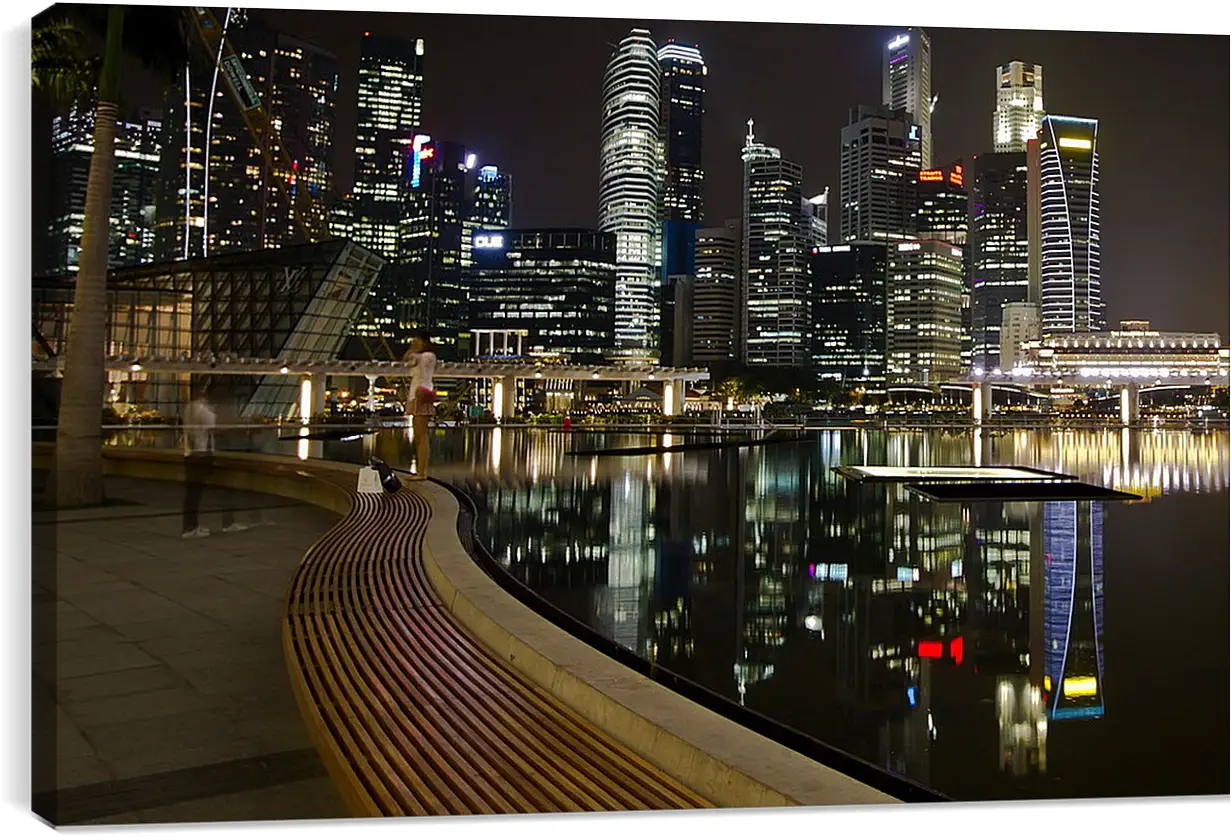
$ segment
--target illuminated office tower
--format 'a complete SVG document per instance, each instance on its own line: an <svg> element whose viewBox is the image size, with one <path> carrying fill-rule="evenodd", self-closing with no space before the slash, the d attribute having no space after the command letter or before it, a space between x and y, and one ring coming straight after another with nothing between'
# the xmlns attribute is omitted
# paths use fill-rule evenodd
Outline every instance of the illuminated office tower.
<svg viewBox="0 0 1231 838"><path fill-rule="evenodd" d="M889 242L905 240L914 237L915 213L915 180L921 167L920 129L905 110L892 110L882 107L860 106L851 110L848 123L841 131L840 214L842 242L865 241Z"/></svg>
<svg viewBox="0 0 1231 838"><path fill-rule="evenodd" d="M660 138L661 69L656 46L648 31L635 29L615 47L604 76L601 133L599 199L599 230L617 235L616 335L617 352L623 360L646 360L656 356L659 337L660 235L659 205L661 173Z"/></svg>
<svg viewBox="0 0 1231 838"><path fill-rule="evenodd" d="M885 46L882 79L883 103L886 107L907 112L920 129L921 155L921 168L931 168L933 156L932 115L935 104L931 81L931 39L923 29L912 27L892 38Z"/></svg>
<svg viewBox="0 0 1231 838"><path fill-rule="evenodd" d="M362 42L358 80L356 147L354 183L355 215L354 240L388 258L396 258L403 183L415 161L411 146L422 121L424 43L422 39L404 40L378 36L366 31Z"/></svg>
<svg viewBox="0 0 1231 838"><path fill-rule="evenodd" d="M132 118L117 120L108 251L108 267L120 267L152 262L154 253L155 193L161 150L162 118L160 112L143 109ZM50 274L75 274L79 268L80 242L84 224L86 191L93 146L94 111L89 108L74 108L68 114L55 117L52 122L52 168L48 192L51 200L51 210L47 233L47 250L39 259L44 272Z"/></svg>
<svg viewBox="0 0 1231 838"><path fill-rule="evenodd" d="M724 227L698 229L696 233L696 279L693 287L692 360L693 364L706 365L730 363L737 359L739 318L738 313L738 295L742 239L739 220L729 220Z"/></svg>
<svg viewBox="0 0 1231 838"><path fill-rule="evenodd" d="M803 215L803 169L799 164L783 159L780 150L755 141L751 119L742 156L744 164L743 230L743 279L741 287L743 356L744 364L801 369L809 364L807 309L807 262L812 252L813 221Z"/></svg>
<svg viewBox="0 0 1231 838"><path fill-rule="evenodd" d="M961 363L963 371L970 369L973 345L971 297L967 241L969 222L969 210L965 168L960 161L946 167L920 170L917 179L915 228L918 239L941 241L963 248L963 287L961 301Z"/></svg>
<svg viewBox="0 0 1231 838"><path fill-rule="evenodd" d="M890 383L940 384L961 375L961 298L964 274L962 249L946 242L930 241L911 241L890 246L887 304L887 345Z"/></svg>
<svg viewBox="0 0 1231 838"><path fill-rule="evenodd" d="M1005 322L1005 306L1027 302L1029 296L1029 262L1027 156L1024 151L977 155L973 161L973 185L971 193L970 243L969 250L973 342L971 364L976 369L1011 368L1012 364L1002 359L1002 329Z"/></svg>
<svg viewBox="0 0 1231 838"><path fill-rule="evenodd" d="M488 165L479 168L465 222L462 243L462 264L465 269L473 265L472 243L475 233L480 230L501 230L511 227L512 176L508 173L500 171L497 166ZM465 161L469 169L474 169L477 159Z"/></svg>
<svg viewBox="0 0 1231 838"><path fill-rule="evenodd" d="M524 354L575 363L600 363L614 345L615 234L578 229L481 229L474 234L473 266L466 273L471 302L471 324L474 329L492 331L526 330Z"/></svg>
<svg viewBox="0 0 1231 838"><path fill-rule="evenodd" d="M1006 302L1001 310L1000 344L995 366L984 367L988 372L997 368L1010 371L1026 354L1021 347L1023 343L1040 339L1041 335L1038 305L1027 301Z"/></svg>
<svg viewBox="0 0 1231 838"><path fill-rule="evenodd" d="M996 106L993 118L993 143L995 153L1025 152L1029 141L1038 135L1044 114L1043 85L1043 67L1039 65L1015 60L996 69Z"/></svg>
<svg viewBox="0 0 1231 838"><path fill-rule="evenodd" d="M1098 149L1098 121L1093 119L1049 115L1044 118L1037 146L1037 165L1028 164L1028 175L1036 181L1031 187L1031 211L1039 232L1039 247L1032 248L1031 259L1038 262L1030 267L1038 279L1043 335L1066 332L1102 331L1105 327L1104 303L1101 286L1100 225Z"/></svg>
<svg viewBox="0 0 1231 838"><path fill-rule="evenodd" d="M156 258L160 261L281 247L305 241L305 229L312 238L325 236L329 223L326 200L334 181L330 164L338 66L333 54L230 12L225 21L228 36L245 71L245 95L258 98L276 129L281 146L275 145L272 164L263 156L221 73L187 65L168 88L157 206ZM283 164L282 150L291 162Z"/></svg>
<svg viewBox="0 0 1231 838"><path fill-rule="evenodd" d="M817 381L838 383L844 387L863 387L870 391L884 391L886 379L886 290L888 263L886 245L879 243L851 243L817 248L810 261L811 343L811 363Z"/></svg>

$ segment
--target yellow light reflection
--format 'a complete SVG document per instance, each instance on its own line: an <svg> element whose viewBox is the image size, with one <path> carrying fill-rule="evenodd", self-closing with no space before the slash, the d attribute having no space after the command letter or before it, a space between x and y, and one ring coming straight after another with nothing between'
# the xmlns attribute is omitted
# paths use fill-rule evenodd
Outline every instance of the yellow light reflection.
<svg viewBox="0 0 1231 838"><path fill-rule="evenodd" d="M1074 677L1072 678L1066 678L1063 683L1063 691L1066 696L1075 697L1079 697L1097 695L1098 691L1097 682L1094 677Z"/></svg>

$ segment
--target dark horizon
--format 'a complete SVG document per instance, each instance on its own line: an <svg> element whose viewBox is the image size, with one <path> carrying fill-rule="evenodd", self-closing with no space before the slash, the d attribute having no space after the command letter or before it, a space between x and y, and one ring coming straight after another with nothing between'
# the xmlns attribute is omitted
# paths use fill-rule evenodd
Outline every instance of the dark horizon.
<svg viewBox="0 0 1231 838"><path fill-rule="evenodd" d="M898 26L676 21L249 9L250 16L336 55L340 63L333 159L339 193L348 190L352 175L356 81L360 41L363 31L425 41L424 133L466 145L513 177L513 227L592 227L596 224L601 87L610 48L632 28L649 28L655 40L698 43L708 66L704 144L706 225L715 227L740 214L740 148L750 116L761 139L804 167L806 194L838 190L839 135L850 107L880 102L882 46ZM1109 327L1124 319L1147 319L1166 331L1215 331L1228 340L1231 211L1224 185L1231 177L1231 133L1223 104L1231 98L1231 40L1227 36L931 28L934 90L939 96L934 122L936 166L990 151L995 69L1015 58L1043 65L1047 112L1100 119L1103 284ZM49 111L37 104L34 113L34 231L45 230L47 207L38 187L49 171ZM158 81L128 64L124 85L126 106L162 105Z"/></svg>

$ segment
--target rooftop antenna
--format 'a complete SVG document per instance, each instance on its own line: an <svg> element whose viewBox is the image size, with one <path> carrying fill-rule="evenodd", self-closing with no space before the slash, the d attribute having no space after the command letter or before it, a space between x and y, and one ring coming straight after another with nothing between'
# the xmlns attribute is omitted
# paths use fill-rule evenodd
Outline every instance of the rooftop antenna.
<svg viewBox="0 0 1231 838"><path fill-rule="evenodd" d="M748 145L752 145L754 141L754 120L750 117L747 122L748 132L746 138L746 142Z"/></svg>
<svg viewBox="0 0 1231 838"><path fill-rule="evenodd" d="M934 94L929 105L929 115L934 113L938 99L938 94Z"/></svg>

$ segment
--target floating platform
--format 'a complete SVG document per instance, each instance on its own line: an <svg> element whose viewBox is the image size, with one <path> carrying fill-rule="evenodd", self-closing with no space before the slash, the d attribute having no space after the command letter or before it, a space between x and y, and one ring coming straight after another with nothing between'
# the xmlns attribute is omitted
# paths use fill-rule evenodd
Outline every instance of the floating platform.
<svg viewBox="0 0 1231 838"><path fill-rule="evenodd" d="M1142 500L1141 496L1081 482L1076 476L1017 466L973 467L901 467L879 466L841 466L833 468L835 472L855 483L885 484L890 483L904 485L907 490L933 501L945 502L1098 500L1117 501Z"/></svg>

